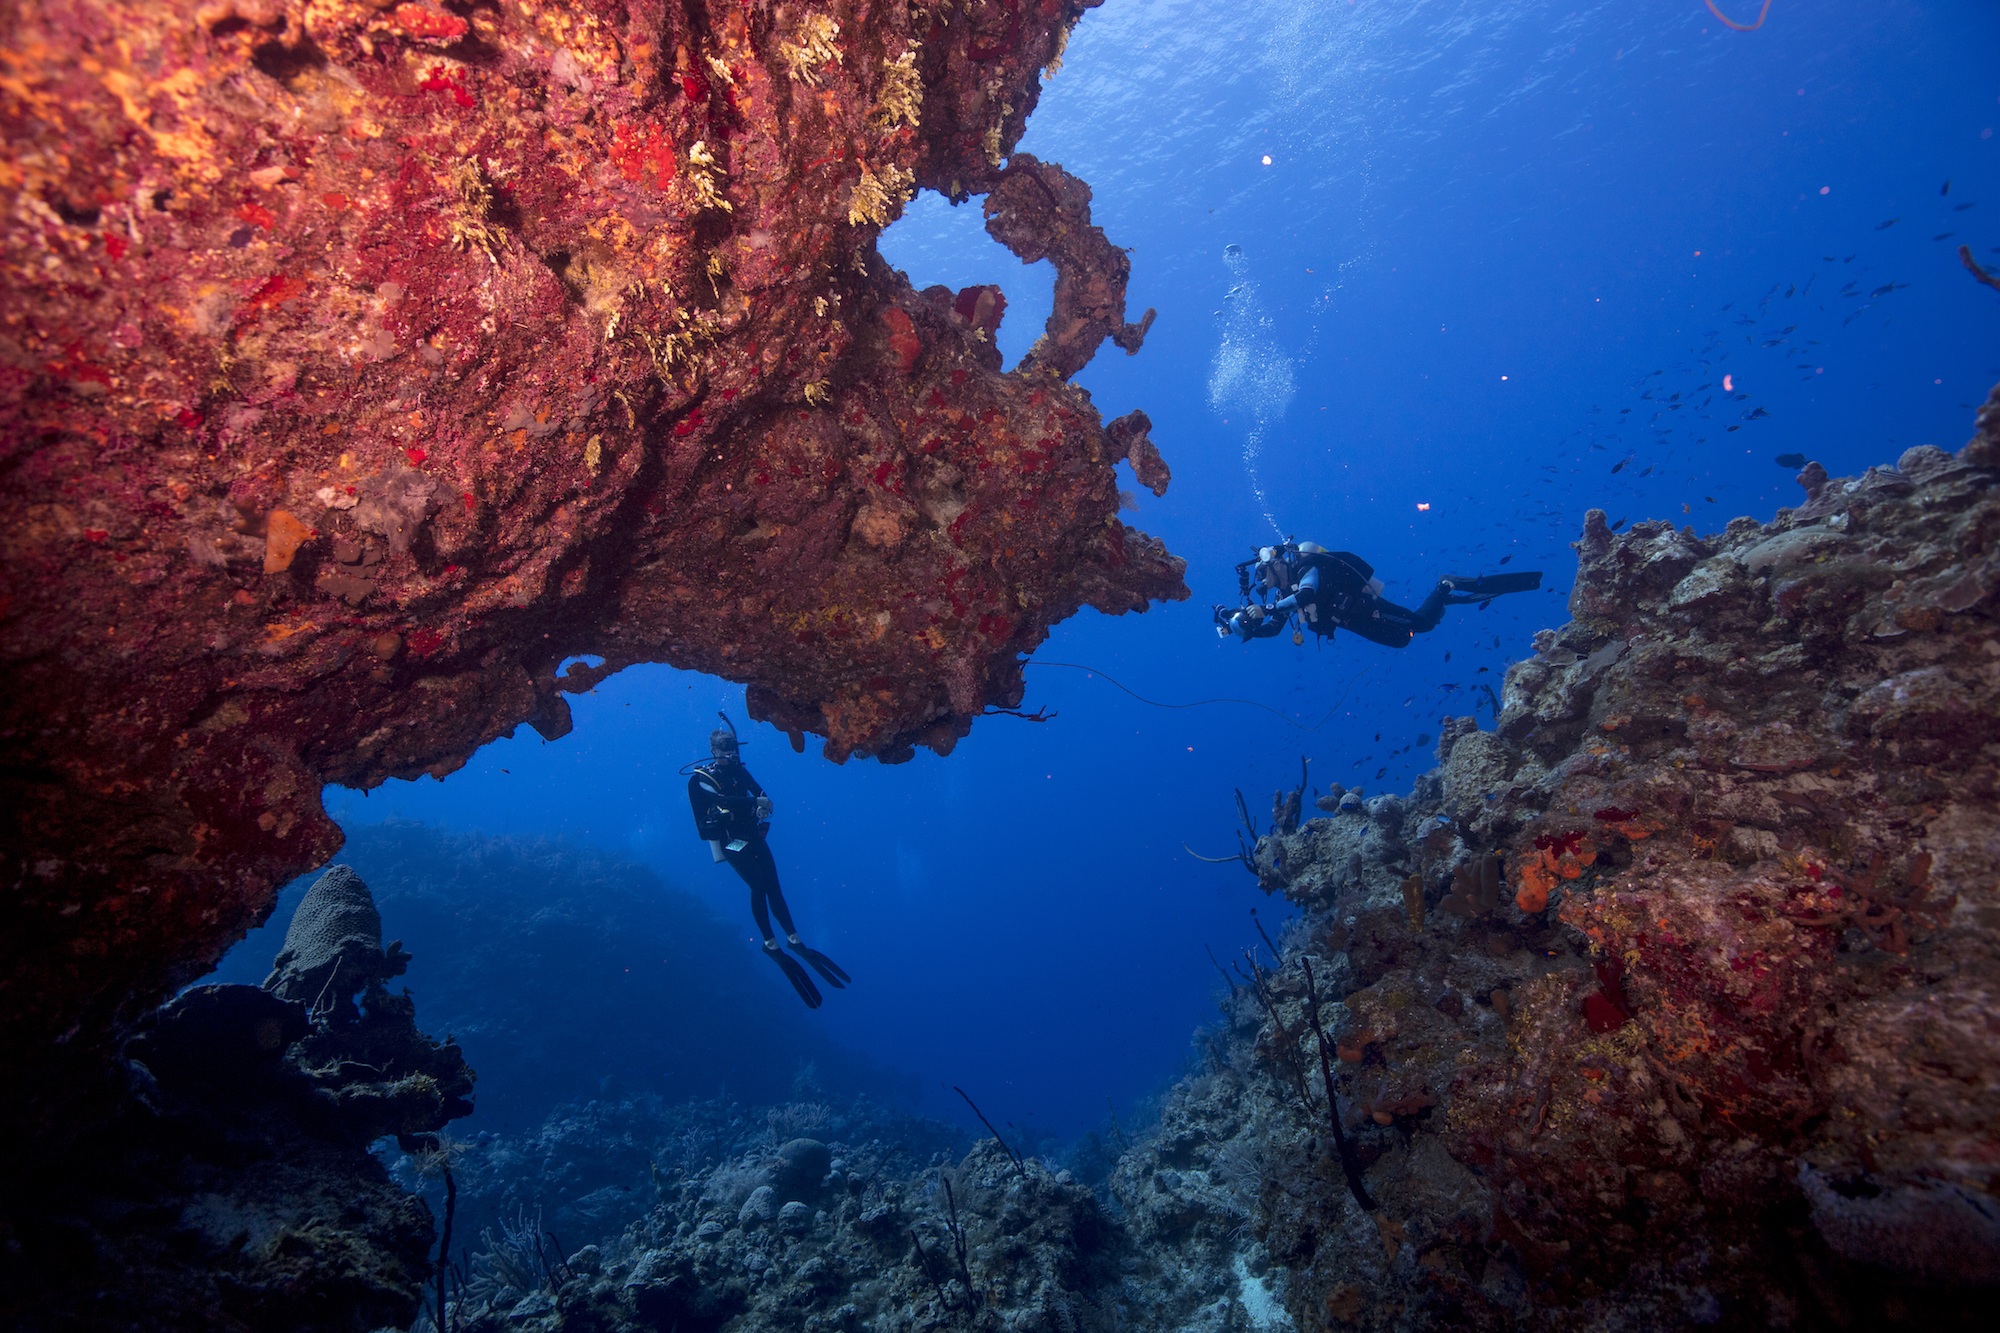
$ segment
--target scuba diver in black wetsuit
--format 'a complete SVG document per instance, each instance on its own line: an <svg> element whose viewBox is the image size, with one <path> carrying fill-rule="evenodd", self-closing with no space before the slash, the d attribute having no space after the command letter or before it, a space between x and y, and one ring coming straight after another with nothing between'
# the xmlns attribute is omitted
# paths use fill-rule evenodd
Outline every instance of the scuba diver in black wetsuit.
<svg viewBox="0 0 2000 1333"><path fill-rule="evenodd" d="M770 916L774 912L790 946L834 988L842 988L852 979L835 962L801 942L781 889L774 860L766 842L772 803L739 760L739 741L731 723L728 730L715 729L710 734L711 760L691 765L688 792L699 837L709 842L715 861L727 860L751 889L751 910L763 937L764 952L779 966L809 1009L821 1007L822 997L804 968L782 951L772 934Z"/></svg>
<svg viewBox="0 0 2000 1333"><path fill-rule="evenodd" d="M1411 610L1381 598L1382 583L1368 563L1350 552L1333 552L1314 543L1288 542L1280 546L1260 548L1257 557L1237 565L1242 606L1234 609L1219 604L1213 613L1219 639L1277 637L1295 613L1303 626L1329 638L1340 627L1378 644L1398 649L1407 646L1415 634L1435 629L1447 606L1485 602L1497 595L1540 588L1540 570L1478 576L1444 575L1419 608ZM1295 642L1303 642L1303 630L1294 631Z"/></svg>

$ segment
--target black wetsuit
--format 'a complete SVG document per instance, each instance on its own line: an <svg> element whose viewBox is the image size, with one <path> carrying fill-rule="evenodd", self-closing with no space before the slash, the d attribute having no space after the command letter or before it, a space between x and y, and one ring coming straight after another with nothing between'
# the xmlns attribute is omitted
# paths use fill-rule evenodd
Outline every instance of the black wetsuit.
<svg viewBox="0 0 2000 1333"><path fill-rule="evenodd" d="M796 933L766 838L770 823L757 819L756 800L766 794L738 759L719 758L695 765L687 787L699 837L722 842L724 857L751 889L751 909L764 940L772 940L771 917L774 913L787 938Z"/></svg>
<svg viewBox="0 0 2000 1333"><path fill-rule="evenodd" d="M1339 628L1386 647L1404 648L1416 634L1436 629L1448 605L1480 602L1507 592L1531 590L1540 586L1540 571L1480 576L1449 576L1441 580L1419 607L1413 610L1387 600L1376 594L1373 567L1353 552L1303 551L1288 546L1281 557L1286 595L1270 605L1260 623L1246 620L1241 612L1231 618L1225 628L1243 638L1274 637L1283 631L1289 614L1321 636L1332 637Z"/></svg>
<svg viewBox="0 0 2000 1333"><path fill-rule="evenodd" d="M1298 612L1305 625L1323 636L1331 636L1338 627L1384 646L1399 648L1407 646L1415 634L1433 630L1442 618L1449 589L1441 583L1415 611L1389 601L1368 590L1374 568L1349 551L1324 553L1302 553L1296 557L1296 581L1311 567L1319 571L1317 590L1300 589Z"/></svg>

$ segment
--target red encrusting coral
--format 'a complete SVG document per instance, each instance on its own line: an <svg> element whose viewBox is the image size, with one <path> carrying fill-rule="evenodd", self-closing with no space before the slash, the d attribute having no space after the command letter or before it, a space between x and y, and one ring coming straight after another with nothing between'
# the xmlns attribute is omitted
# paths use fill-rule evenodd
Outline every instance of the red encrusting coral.
<svg viewBox="0 0 2000 1333"><path fill-rule="evenodd" d="M1114 614L1187 595L1179 560L1118 520L1118 457L1087 394L1067 381L1108 337L1135 351L1146 325L1123 319L1130 259L1090 222L1088 188L1057 166L1013 154L1061 29L1082 15L1080 0L1011 5L1002 27L808 3L776 11L706 0L676 7L268 5L159 6L83 0L10 10L16 63L0 87L8 218L45 217L47 199L91 199L90 221L0 231L0 315L22 332L0 402L16 452L5 480L10 562L38 571L7 602L4 770L41 777L10 794L9 874L31 877L0 988L23 1001L0 1055L31 1086L30 1064L102 1058L130 1019L213 958L269 905L275 884L329 857L340 837L319 806L321 787L452 772L478 746L527 720L553 738L571 725L555 665L581 651L620 667L659 660L745 682L752 716L824 738L829 759L950 751L987 707L1021 702L1023 655L1083 605ZM1005 298L913 288L875 252L875 237L917 188L1007 199L987 226L1019 255L1055 262L1059 296L1042 357L1004 374L993 340ZM394 661L359 659L355 641L405 634ZM113 835L133 809L146 810L144 838Z"/></svg>

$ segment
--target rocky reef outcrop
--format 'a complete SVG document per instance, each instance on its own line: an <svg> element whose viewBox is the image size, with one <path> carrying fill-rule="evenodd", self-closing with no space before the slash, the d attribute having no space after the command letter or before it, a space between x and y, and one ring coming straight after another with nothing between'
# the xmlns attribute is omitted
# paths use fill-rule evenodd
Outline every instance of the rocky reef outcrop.
<svg viewBox="0 0 2000 1333"><path fill-rule="evenodd" d="M1940 1327L1968 1320L2000 1290L2000 1031L1993 1020L2000 989L2000 720L2000 391L1956 456L1925 446L1852 479L1805 468L1803 504L1707 534L1654 521L1614 534L1593 510L1582 533L1570 623L1537 636L1536 654L1511 666L1495 730L1452 718L1417 789L1263 836L1245 864L1304 909L1271 963L1240 965L1204 1074L1181 1087L1156 1142L1120 1167L1121 1190L1172 1226L1255 1225L1297 1328ZM1350 1185L1340 1141L1361 1169Z"/></svg>
<svg viewBox="0 0 2000 1333"><path fill-rule="evenodd" d="M1134 1214L1102 1186L1102 1156L1081 1155L1071 1168L988 1138L969 1146L953 1127L895 1112L866 1098L827 1099L806 1074L794 1099L755 1116L722 1101L667 1104L653 1095L567 1106L526 1135L483 1135L457 1148L460 1215L486 1218L452 1285L451 1321L474 1333L543 1333L576 1328L620 1329L987 1330L1169 1329L1208 1333L1264 1326L1278 1311L1242 1251L1257 1251L1237 1220L1195 1242L1186 1228Z"/></svg>
<svg viewBox="0 0 2000 1333"><path fill-rule="evenodd" d="M432 1041L415 1027L413 1000L384 986L409 960L393 943L385 950L368 888L345 867L334 867L308 894L294 918L292 936L267 988L217 984L190 989L157 1012L126 1047L121 1095L14 1165L0 1194L0 1306L9 1327L28 1331L84 1329L167 1331L256 1328L342 1331L409 1324L419 1312L419 1286L430 1276L436 1227L426 1204L394 1183L367 1147L390 1134L420 1162L441 1162L438 1130L471 1110L472 1072L455 1043ZM338 967L300 965L306 956Z"/></svg>
<svg viewBox="0 0 2000 1333"><path fill-rule="evenodd" d="M527 722L552 739L571 726L565 697L632 663L665 662L746 683L751 713L841 759L950 750L985 707L1019 702L1021 657L1083 605L1114 614L1185 595L1181 561L1116 518L1120 459L1157 492L1169 478L1141 413L1107 426L1071 376L1107 337L1136 353L1151 317L1126 319L1127 256L1090 223L1090 189L1055 165L1011 152L1084 0L500 3L36 0L8 7L0 88L0 548L0 807L8 918L0 937L0 1063L22 1074L7 1119L44 1127L139 1018L268 912L275 884L327 861L340 844L318 792L451 771L480 745ZM875 239L917 188L983 201L990 232L1019 256L1058 268L1054 315L1032 354L1005 374L993 341L1006 305L997 287L916 290L876 254Z"/></svg>

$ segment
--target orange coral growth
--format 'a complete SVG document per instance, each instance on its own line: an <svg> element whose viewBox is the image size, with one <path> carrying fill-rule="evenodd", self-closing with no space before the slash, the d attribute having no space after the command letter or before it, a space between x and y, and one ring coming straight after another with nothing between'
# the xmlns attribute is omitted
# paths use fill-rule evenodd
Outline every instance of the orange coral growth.
<svg viewBox="0 0 2000 1333"><path fill-rule="evenodd" d="M1521 871L1521 885L1516 895L1516 905L1521 911L1531 913L1546 910L1549 892L1554 886L1554 877L1537 861L1523 864Z"/></svg>
<svg viewBox="0 0 2000 1333"><path fill-rule="evenodd" d="M1545 911L1549 892L1559 880L1572 880L1580 877L1586 867L1593 865L1597 857L1597 850L1593 841L1580 830L1567 833L1538 836L1535 840L1535 856L1521 863L1521 884L1516 896L1516 905L1524 912Z"/></svg>
<svg viewBox="0 0 2000 1333"><path fill-rule="evenodd" d="M469 30L469 24L461 18L431 10L415 3L406 3L397 7L394 14L396 25L410 37L453 40L464 36Z"/></svg>
<svg viewBox="0 0 2000 1333"><path fill-rule="evenodd" d="M664 132L649 125L635 135L629 124L621 123L616 126L609 155L625 180L664 190L675 177L676 162L672 143Z"/></svg>

